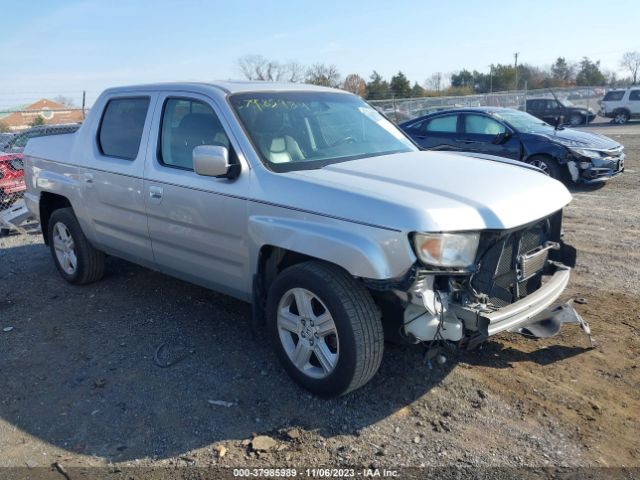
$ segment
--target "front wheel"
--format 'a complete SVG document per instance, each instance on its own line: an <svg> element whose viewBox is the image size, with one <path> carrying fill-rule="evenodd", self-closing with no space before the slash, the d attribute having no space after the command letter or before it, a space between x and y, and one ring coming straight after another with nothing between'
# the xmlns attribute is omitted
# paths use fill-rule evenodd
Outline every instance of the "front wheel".
<svg viewBox="0 0 640 480"><path fill-rule="evenodd" d="M538 155L533 157L529 159L527 163L542 170L546 174L551 177L557 180L561 180L561 172L559 167L557 163L552 158Z"/></svg>
<svg viewBox="0 0 640 480"><path fill-rule="evenodd" d="M582 115L577 113L573 113L569 118L569 124L572 126L578 126L584 123L587 123Z"/></svg>
<svg viewBox="0 0 640 480"><path fill-rule="evenodd" d="M93 247L85 236L71 208L62 208L54 211L49 219L48 226L48 238L51 251L56 267L63 278L67 281L74 284L87 284L98 280L104 275L104 254Z"/></svg>
<svg viewBox="0 0 640 480"><path fill-rule="evenodd" d="M376 373L381 363L384 341L380 313L369 292L346 272L338 267L320 262L311 261L286 268L274 281L269 292L267 308L270 335L278 355L287 373L299 384L313 393L322 396L336 396L345 394L366 384Z"/></svg>

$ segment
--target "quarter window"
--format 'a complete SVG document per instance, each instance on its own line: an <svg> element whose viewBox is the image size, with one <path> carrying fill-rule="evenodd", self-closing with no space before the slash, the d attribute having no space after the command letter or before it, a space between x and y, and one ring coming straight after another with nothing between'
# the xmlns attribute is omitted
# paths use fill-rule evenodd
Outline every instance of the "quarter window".
<svg viewBox="0 0 640 480"><path fill-rule="evenodd" d="M137 157L149 104L149 97L140 97L138 98L127 98L113 99L108 102L103 114L98 139L100 149L103 155L133 160Z"/></svg>
<svg viewBox="0 0 640 480"><path fill-rule="evenodd" d="M195 100L170 98L165 103L162 119L159 160L164 165L182 169L193 170L193 149L200 145L216 145L230 148L230 142L216 114L208 104Z"/></svg>
<svg viewBox="0 0 640 480"><path fill-rule="evenodd" d="M426 125L425 130L431 132L454 133L457 131L457 123L458 115L448 115L431 119Z"/></svg>
<svg viewBox="0 0 640 480"><path fill-rule="evenodd" d="M471 134L496 135L504 133L506 130L504 126L492 119L484 116L471 114L465 116L465 132Z"/></svg>

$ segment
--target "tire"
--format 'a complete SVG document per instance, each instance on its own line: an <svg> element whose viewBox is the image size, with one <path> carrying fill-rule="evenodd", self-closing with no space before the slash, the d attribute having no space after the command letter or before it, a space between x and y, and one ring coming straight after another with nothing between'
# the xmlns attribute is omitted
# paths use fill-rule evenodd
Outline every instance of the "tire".
<svg viewBox="0 0 640 480"><path fill-rule="evenodd" d="M551 177L557 180L562 180L562 177L560 168L556 161L551 158L547 156L541 155L536 155L527 160L527 163L538 168Z"/></svg>
<svg viewBox="0 0 640 480"><path fill-rule="evenodd" d="M585 117L582 115L578 113L574 113L570 115L569 120L569 124L572 126L578 126L587 123Z"/></svg>
<svg viewBox="0 0 640 480"><path fill-rule="evenodd" d="M625 110L620 110L614 111L614 115L612 121L612 122L617 124L622 125L628 122L630 118L630 113Z"/></svg>
<svg viewBox="0 0 640 480"><path fill-rule="evenodd" d="M48 223L48 234L50 250L56 267L63 278L70 283L79 285L91 283L101 279L104 273L105 258L103 253L92 246L85 236L71 208L64 208L53 211Z"/></svg>
<svg viewBox="0 0 640 480"><path fill-rule="evenodd" d="M311 261L291 266L280 273L270 287L267 302L268 331L278 356L288 374L302 387L319 396L328 397L343 395L364 385L375 375L381 363L384 346L384 338L380 312L368 291L345 271L336 266L317 261ZM293 360L297 355L299 367Z"/></svg>

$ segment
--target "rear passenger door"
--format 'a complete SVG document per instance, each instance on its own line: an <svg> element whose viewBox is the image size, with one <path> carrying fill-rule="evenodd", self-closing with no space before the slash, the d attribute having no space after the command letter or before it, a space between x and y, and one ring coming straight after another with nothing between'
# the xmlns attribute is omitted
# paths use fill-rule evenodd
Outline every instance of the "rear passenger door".
<svg viewBox="0 0 640 480"><path fill-rule="evenodd" d="M240 159L237 146L213 101L205 96L188 92L163 93L159 98L153 123L153 136L147 151L144 187L149 232L156 263L163 272L246 300L251 281L248 258L247 203L250 176L246 162ZM201 176L193 171L192 149L199 145L219 145L229 148L229 161L241 163L241 173L235 180Z"/></svg>
<svg viewBox="0 0 640 480"><path fill-rule="evenodd" d="M99 105L93 106L103 111L93 127L97 133L92 142L92 149L83 160L84 165L80 181L83 186L83 195L88 219L80 218L81 222L89 222L85 229L92 242L99 248L107 252L143 265L153 266L153 256L147 226L143 180L144 160L152 116L152 107L155 103L155 93L130 91L126 93L110 96Z"/></svg>
<svg viewBox="0 0 640 480"><path fill-rule="evenodd" d="M445 114L426 119L420 124L415 126L413 131L410 134L415 141L423 148L433 150L454 150L458 149L456 140L458 135L458 126L459 114Z"/></svg>

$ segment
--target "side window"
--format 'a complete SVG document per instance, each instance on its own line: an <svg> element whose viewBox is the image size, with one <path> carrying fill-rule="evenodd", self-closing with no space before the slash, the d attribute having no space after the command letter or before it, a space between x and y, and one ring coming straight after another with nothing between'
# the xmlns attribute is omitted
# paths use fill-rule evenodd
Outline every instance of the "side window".
<svg viewBox="0 0 640 480"><path fill-rule="evenodd" d="M425 131L431 132L454 133L457 131L457 125L458 115L448 115L444 116L438 117L432 119L426 124Z"/></svg>
<svg viewBox="0 0 640 480"><path fill-rule="evenodd" d="M618 90L616 91L611 91L607 92L603 99L603 101L620 101L623 99L625 92L624 90Z"/></svg>
<svg viewBox="0 0 640 480"><path fill-rule="evenodd" d="M640 101L640 90L632 90L631 92L630 90L629 99L631 101Z"/></svg>
<svg viewBox="0 0 640 480"><path fill-rule="evenodd" d="M210 106L200 101L180 98L168 98L165 103L163 110L160 138L159 161L164 165L172 167L193 170L193 159L192 154L195 147L201 145L216 145L230 148L230 142L217 116Z"/></svg>
<svg viewBox="0 0 640 480"><path fill-rule="evenodd" d="M407 130L412 133L421 133L423 130L426 123L425 121L421 121L413 124L409 126Z"/></svg>
<svg viewBox="0 0 640 480"><path fill-rule="evenodd" d="M494 120L485 116L471 114L465 115L465 132L471 134L496 135L503 133L506 131L505 127L501 124Z"/></svg>
<svg viewBox="0 0 640 480"><path fill-rule="evenodd" d="M545 108L544 101L538 100L531 100L530 103L530 108L533 110L541 110Z"/></svg>
<svg viewBox="0 0 640 480"><path fill-rule="evenodd" d="M550 109L558 109L559 107L558 102L554 100L548 100L547 103L547 108Z"/></svg>
<svg viewBox="0 0 640 480"><path fill-rule="evenodd" d="M138 97L136 98L117 98L109 101L104 111L98 136L98 144L103 155L133 160L137 157L149 104L149 97Z"/></svg>

